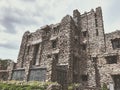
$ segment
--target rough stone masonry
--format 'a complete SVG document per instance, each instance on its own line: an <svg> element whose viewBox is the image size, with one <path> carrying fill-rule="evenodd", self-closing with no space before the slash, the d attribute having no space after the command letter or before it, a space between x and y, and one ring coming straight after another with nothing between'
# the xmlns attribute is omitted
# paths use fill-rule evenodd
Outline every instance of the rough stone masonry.
<svg viewBox="0 0 120 90"><path fill-rule="evenodd" d="M50 81L57 82L63 86L64 87L72 83L79 83L83 86L87 87L101 87L104 83L109 86L110 85L114 85L115 89L116 90L120 90L120 36L120 31L117 31L110 33L105 34L104 29L103 19L102 15L102 11L100 7L99 7L95 9L97 10L92 10L83 14L81 14L78 10L74 10L73 12L73 16L67 15L62 19L60 23L48 25L42 27L35 32L31 33L28 31L25 32L23 36L17 61L17 63L16 64L12 63L11 68L9 68L9 80L15 80L36 81Z"/></svg>

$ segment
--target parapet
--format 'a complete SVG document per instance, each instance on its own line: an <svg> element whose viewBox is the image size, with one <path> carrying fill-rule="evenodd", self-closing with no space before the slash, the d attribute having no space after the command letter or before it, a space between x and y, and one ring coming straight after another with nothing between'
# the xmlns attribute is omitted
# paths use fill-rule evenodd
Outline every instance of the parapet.
<svg viewBox="0 0 120 90"><path fill-rule="evenodd" d="M61 19L61 24L64 25L65 25L71 22L72 20L73 22L72 16L68 15L64 16L66 17L63 17L62 21Z"/></svg>
<svg viewBox="0 0 120 90"><path fill-rule="evenodd" d="M73 18L79 17L80 15L80 13L76 8L73 12Z"/></svg>

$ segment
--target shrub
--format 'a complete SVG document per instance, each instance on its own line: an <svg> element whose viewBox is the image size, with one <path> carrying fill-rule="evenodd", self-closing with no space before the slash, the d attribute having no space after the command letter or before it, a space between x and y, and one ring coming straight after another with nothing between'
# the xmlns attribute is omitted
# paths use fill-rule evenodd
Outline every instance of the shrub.
<svg viewBox="0 0 120 90"><path fill-rule="evenodd" d="M107 87L107 86L104 82L103 85L102 90L108 90Z"/></svg>
<svg viewBox="0 0 120 90"><path fill-rule="evenodd" d="M78 88L80 84L74 83L68 86L68 90L73 90L74 88Z"/></svg>
<svg viewBox="0 0 120 90"><path fill-rule="evenodd" d="M29 82L19 81L4 81L0 82L0 90L46 90L47 87L51 84L53 83L51 82L41 82L33 81Z"/></svg>

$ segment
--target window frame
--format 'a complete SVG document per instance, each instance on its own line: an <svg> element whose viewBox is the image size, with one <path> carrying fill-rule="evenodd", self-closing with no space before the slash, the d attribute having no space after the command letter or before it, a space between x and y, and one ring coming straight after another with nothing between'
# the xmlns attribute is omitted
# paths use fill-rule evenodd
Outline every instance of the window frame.
<svg viewBox="0 0 120 90"><path fill-rule="evenodd" d="M87 37L88 32L87 31L83 31L82 33L83 37Z"/></svg>
<svg viewBox="0 0 120 90"><path fill-rule="evenodd" d="M111 39L112 47L113 49L117 49L120 48L120 38L115 38L117 39Z"/></svg>
<svg viewBox="0 0 120 90"><path fill-rule="evenodd" d="M83 74L82 76L81 74L81 80L85 82L88 81L88 75Z"/></svg>
<svg viewBox="0 0 120 90"><path fill-rule="evenodd" d="M82 45L82 50L85 51L87 50L87 44L82 44L81 47Z"/></svg>
<svg viewBox="0 0 120 90"><path fill-rule="evenodd" d="M115 55L111 56L106 56L105 58L106 60L106 64L117 64L118 60L118 55Z"/></svg>
<svg viewBox="0 0 120 90"><path fill-rule="evenodd" d="M57 40L56 39L51 41L52 43L52 48L56 48L57 46ZM54 44L55 44L55 45L54 46Z"/></svg>

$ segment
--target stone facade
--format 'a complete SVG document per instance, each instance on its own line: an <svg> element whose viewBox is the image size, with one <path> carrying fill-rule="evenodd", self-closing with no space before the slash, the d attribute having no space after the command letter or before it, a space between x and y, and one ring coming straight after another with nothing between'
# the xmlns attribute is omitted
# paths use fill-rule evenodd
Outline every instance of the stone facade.
<svg viewBox="0 0 120 90"><path fill-rule="evenodd" d="M51 81L55 82L56 81L62 85L64 90L66 90L67 85L73 83L81 83L82 86L95 87L101 87L104 83L108 85L112 82L114 82L114 84L118 89L115 90L120 90L119 86L115 83L117 83L116 78L118 77L119 81L120 75L120 69L119 71L120 64L119 66L120 62L119 56L120 58L120 52L119 48L120 44L119 37L120 39L120 31L118 31L106 34L104 32L104 27L103 22L102 11L100 7L99 7L94 10L93 9L89 12L84 12L86 13L82 14L77 10L73 10L73 16L67 15L62 19L60 23L48 25L42 27L35 32L31 33L28 31L25 32L23 36L21 44L17 62L16 67L10 70L10 74L9 79L22 80L29 81L33 80L44 81Z"/></svg>

